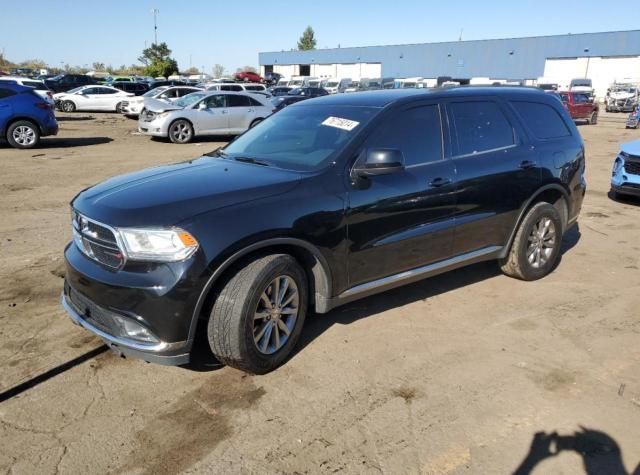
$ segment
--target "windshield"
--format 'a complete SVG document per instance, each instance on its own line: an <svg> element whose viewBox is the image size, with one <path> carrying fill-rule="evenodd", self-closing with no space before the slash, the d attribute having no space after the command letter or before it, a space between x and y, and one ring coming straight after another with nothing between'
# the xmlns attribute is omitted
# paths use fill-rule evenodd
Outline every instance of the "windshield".
<svg viewBox="0 0 640 475"><path fill-rule="evenodd" d="M320 169L328 165L338 152L378 113L380 109L371 107L312 105L298 104L293 107L288 107L270 117L249 130L224 148L224 153L233 158L250 158L264 161L278 167L299 171L311 171Z"/></svg>
<svg viewBox="0 0 640 475"><path fill-rule="evenodd" d="M292 80L294 81L290 81L288 85L289 85L289 87L301 86L303 84L303 80Z"/></svg>
<svg viewBox="0 0 640 475"><path fill-rule="evenodd" d="M50 78L48 79L52 81L57 81L61 79L64 76L61 74L59 75L54 76Z"/></svg>
<svg viewBox="0 0 640 475"><path fill-rule="evenodd" d="M161 93L169 87L165 86L160 86L162 87L157 87L148 91L141 96L143 97L153 97Z"/></svg>
<svg viewBox="0 0 640 475"><path fill-rule="evenodd" d="M320 81L316 80L312 80L314 81L309 81L308 84L311 87L318 87L320 83Z"/></svg>
<svg viewBox="0 0 640 475"><path fill-rule="evenodd" d="M180 107L187 107L193 104L208 95L207 93L200 92L197 92L186 95L172 103Z"/></svg>
<svg viewBox="0 0 640 475"><path fill-rule="evenodd" d="M339 83L335 81L330 81L325 84L325 87L337 87Z"/></svg>

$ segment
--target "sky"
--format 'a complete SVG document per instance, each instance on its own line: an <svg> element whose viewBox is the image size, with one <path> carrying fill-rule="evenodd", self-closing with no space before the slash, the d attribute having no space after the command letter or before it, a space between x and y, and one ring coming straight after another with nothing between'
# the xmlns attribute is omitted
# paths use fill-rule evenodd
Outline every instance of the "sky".
<svg viewBox="0 0 640 475"><path fill-rule="evenodd" d="M609 3L601 0L582 0L577 9L574 3L544 0L524 1L461 0L440 2L406 0L400 3L383 1L351 2L328 0L309 2L258 1L146 0L85 0L81 2L66 0L29 0L29 8L19 8L19 2L0 0L0 50L10 61L19 62L29 59L42 59L52 66L66 64L90 67L93 61L115 66L135 64L143 49L152 44L154 36L152 9L157 8L158 42L167 42L182 71L191 66L210 72L215 63L223 64L228 73L246 65L258 67L258 52L295 49L298 39L308 24L315 30L318 48L455 41L462 35L463 40L499 38L638 29L638 15L616 15Z"/></svg>

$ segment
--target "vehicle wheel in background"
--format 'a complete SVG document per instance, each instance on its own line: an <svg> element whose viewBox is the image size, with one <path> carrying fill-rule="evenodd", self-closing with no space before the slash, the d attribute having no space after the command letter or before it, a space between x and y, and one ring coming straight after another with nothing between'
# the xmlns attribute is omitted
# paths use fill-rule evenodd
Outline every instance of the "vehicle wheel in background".
<svg viewBox="0 0 640 475"><path fill-rule="evenodd" d="M547 275L554 267L559 256L562 237L562 223L559 213L553 205L545 202L541 202L534 205L525 215L517 231L508 255L499 262L502 272L509 276L523 280L530 281L539 279Z"/></svg>
<svg viewBox="0 0 640 475"><path fill-rule="evenodd" d="M256 118L258 119L254 119L250 124L249 128L253 128L254 127L265 119L261 118Z"/></svg>
<svg viewBox="0 0 640 475"><path fill-rule="evenodd" d="M66 100L67 101L63 101L61 105L61 109L65 112L73 112L76 110L76 106L75 105L72 101Z"/></svg>
<svg viewBox="0 0 640 475"><path fill-rule="evenodd" d="M598 113L599 112L595 111L591 114L591 116L589 120L589 124L594 125L596 125L598 120Z"/></svg>
<svg viewBox="0 0 640 475"><path fill-rule="evenodd" d="M115 108L115 112L120 113L122 113L122 102L120 102L116 104Z"/></svg>
<svg viewBox="0 0 640 475"><path fill-rule="evenodd" d="M250 373L263 374L273 370L284 362L295 346L302 330L307 310L308 286L305 272L291 255L275 254L259 258L248 263L227 281L217 297L212 309L207 329L209 342L213 353L222 363Z"/></svg>
<svg viewBox="0 0 640 475"><path fill-rule="evenodd" d="M39 143L40 135L38 128L35 124L29 121L17 121L9 126L6 137L10 145L15 148L26 149L33 148Z"/></svg>
<svg viewBox="0 0 640 475"><path fill-rule="evenodd" d="M179 119L170 124L168 132L169 138L171 142L179 144L183 144L187 143L191 141L193 137L193 127L187 120Z"/></svg>

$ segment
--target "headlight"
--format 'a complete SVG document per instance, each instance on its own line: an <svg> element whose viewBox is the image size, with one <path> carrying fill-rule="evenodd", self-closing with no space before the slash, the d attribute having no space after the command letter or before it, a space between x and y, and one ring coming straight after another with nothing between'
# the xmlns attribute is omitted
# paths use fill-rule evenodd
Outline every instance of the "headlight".
<svg viewBox="0 0 640 475"><path fill-rule="evenodd" d="M168 117L170 113L168 112L161 112L163 113L158 113L156 116L156 118L163 118Z"/></svg>
<svg viewBox="0 0 640 475"><path fill-rule="evenodd" d="M197 250L199 245L196 239L189 233L179 228L167 229L144 229L120 228L118 231L121 237L126 251L127 257L133 260L138 260L162 262L174 262L186 259L192 255Z"/></svg>

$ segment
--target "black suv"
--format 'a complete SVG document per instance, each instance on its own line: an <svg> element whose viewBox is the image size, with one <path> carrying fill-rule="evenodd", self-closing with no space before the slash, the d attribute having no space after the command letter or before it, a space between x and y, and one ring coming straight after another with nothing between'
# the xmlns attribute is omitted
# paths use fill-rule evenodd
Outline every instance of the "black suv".
<svg viewBox="0 0 640 475"><path fill-rule="evenodd" d="M131 82L119 81L115 81L109 84L112 87L123 91L124 92L132 93L136 96L140 96L150 90L148 84L141 82Z"/></svg>
<svg viewBox="0 0 640 475"><path fill-rule="evenodd" d="M479 261L497 260L505 274L524 280L540 279L552 271L558 259L563 233L576 222L585 191L583 139L560 102L537 89L456 87L443 90L395 90L333 95L301 102L273 115L226 146L197 159L114 178L81 192L71 201L74 240L65 250L67 269L62 302L73 320L96 334L118 353L166 364L187 363L197 334L207 338L219 361L252 373L266 373L281 364L293 350L309 310L322 314L347 302Z"/></svg>
<svg viewBox="0 0 640 475"><path fill-rule="evenodd" d="M66 92L77 87L93 84L97 84L95 80L89 76L80 74L66 74L53 77L44 81L45 85L55 93Z"/></svg>

